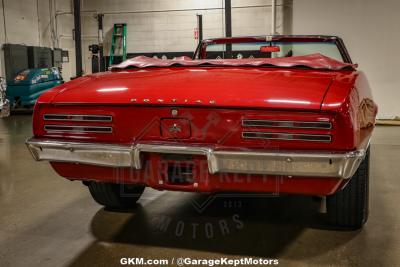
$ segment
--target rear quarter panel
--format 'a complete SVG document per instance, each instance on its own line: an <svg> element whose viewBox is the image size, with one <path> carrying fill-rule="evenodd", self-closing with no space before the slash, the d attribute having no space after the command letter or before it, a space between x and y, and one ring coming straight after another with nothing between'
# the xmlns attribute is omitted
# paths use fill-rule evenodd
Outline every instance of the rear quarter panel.
<svg viewBox="0 0 400 267"><path fill-rule="evenodd" d="M360 71L345 71L340 75L338 75L332 84L325 97L321 107L321 111L332 112L337 112L338 118L341 122L343 131L339 131L339 134L353 139L354 149L361 147L367 142L369 141L375 122L377 111L377 105L373 100L370 86L364 72Z"/></svg>

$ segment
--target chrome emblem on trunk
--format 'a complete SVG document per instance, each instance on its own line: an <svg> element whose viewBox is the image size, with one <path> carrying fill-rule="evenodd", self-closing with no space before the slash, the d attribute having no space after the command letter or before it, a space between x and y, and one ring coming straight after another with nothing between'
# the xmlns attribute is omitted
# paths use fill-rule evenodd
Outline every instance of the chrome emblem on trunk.
<svg viewBox="0 0 400 267"><path fill-rule="evenodd" d="M175 123L167 130L171 133L178 133L182 131L182 128L177 124Z"/></svg>
<svg viewBox="0 0 400 267"><path fill-rule="evenodd" d="M178 114L178 110L174 109L171 110L171 115L173 116L177 116Z"/></svg>

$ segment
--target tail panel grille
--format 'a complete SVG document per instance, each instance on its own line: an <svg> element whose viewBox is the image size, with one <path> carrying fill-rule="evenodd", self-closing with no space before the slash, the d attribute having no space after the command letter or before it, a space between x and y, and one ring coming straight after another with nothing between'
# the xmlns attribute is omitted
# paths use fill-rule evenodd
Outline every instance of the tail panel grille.
<svg viewBox="0 0 400 267"><path fill-rule="evenodd" d="M263 120L247 120L247 119L242 121L242 126L249 127L261 127L282 128L304 129L330 129L333 127L332 126L331 122L323 121L316 122L298 121L285 121Z"/></svg>
<svg viewBox="0 0 400 267"><path fill-rule="evenodd" d="M246 139L268 139L283 140L287 140L308 141L329 142L331 142L331 136L329 135L304 134L282 133L260 132L242 132L242 137Z"/></svg>
<svg viewBox="0 0 400 267"><path fill-rule="evenodd" d="M332 138L331 134L332 124L330 121L300 121L278 120L249 119L248 119L244 119L242 122L242 126L244 129L242 133L242 139L262 139L275 140L298 141L325 142L331 142ZM286 129L287 131L276 132L276 128L282 129Z"/></svg>
<svg viewBox="0 0 400 267"><path fill-rule="evenodd" d="M60 132L81 133L112 133L113 130L112 127L106 126L85 126L65 125L44 125L44 130L48 132Z"/></svg>
<svg viewBox="0 0 400 267"><path fill-rule="evenodd" d="M112 122L112 116L106 115L87 115L67 114L44 114L43 117L45 121L72 121L93 122Z"/></svg>

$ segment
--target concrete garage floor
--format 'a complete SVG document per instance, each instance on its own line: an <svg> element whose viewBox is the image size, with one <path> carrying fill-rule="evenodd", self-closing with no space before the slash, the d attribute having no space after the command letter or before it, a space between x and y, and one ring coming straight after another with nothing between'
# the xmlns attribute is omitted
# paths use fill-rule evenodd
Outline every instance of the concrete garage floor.
<svg viewBox="0 0 400 267"><path fill-rule="evenodd" d="M91 199L86 187L79 182L70 182L58 176L46 162L37 163L33 161L24 144L24 140L31 135L31 119L29 115L17 115L0 121L0 266L57 266L64 265L79 266L92 265L117 266L121 257L167 258L180 257L218 258L224 256L235 258L243 256L252 257L279 258L281 266L318 266L322 265L339 266L400 266L400 214L398 206L400 202L400 127L377 127L373 141L371 160L370 219L362 231L336 231L326 229L319 213L319 203L311 198L302 196L290 196L279 198L215 198L201 213L193 203L203 203L208 197L195 194L175 192L159 192L147 188L136 210L129 212L114 212L104 210ZM160 227L159 221L171 219L167 228ZM198 224L194 237L193 224ZM183 223L184 229L182 235L179 230ZM222 232L220 224L226 226Z"/></svg>

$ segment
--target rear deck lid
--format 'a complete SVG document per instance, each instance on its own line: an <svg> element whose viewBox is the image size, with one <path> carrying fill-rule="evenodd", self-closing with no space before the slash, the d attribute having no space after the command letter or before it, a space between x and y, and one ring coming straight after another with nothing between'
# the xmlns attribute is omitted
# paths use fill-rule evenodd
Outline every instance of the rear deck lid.
<svg viewBox="0 0 400 267"><path fill-rule="evenodd" d="M335 72L318 71L310 70L263 68L247 68L239 67L235 68L213 67L181 67L179 68L160 68L137 70L129 70L115 73L111 72L81 78L82 82L78 82L71 85L65 84L63 89L53 98L53 103L64 104L90 104L113 105L120 104L153 105L209 106L245 108L251 107L256 108L278 108L319 110L325 94L334 76Z"/></svg>

